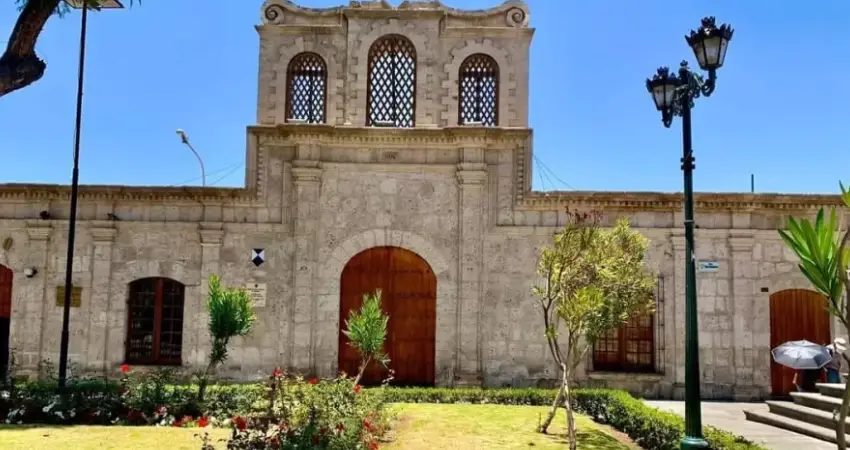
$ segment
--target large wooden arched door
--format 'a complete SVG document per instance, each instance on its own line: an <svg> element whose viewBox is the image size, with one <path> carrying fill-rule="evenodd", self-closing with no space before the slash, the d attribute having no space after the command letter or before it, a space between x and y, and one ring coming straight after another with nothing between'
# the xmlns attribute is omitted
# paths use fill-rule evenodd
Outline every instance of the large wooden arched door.
<svg viewBox="0 0 850 450"><path fill-rule="evenodd" d="M0 379L7 373L10 356L10 328L11 316L12 294L12 282L13 274L12 270L0 263Z"/></svg>
<svg viewBox="0 0 850 450"><path fill-rule="evenodd" d="M827 304L825 298L816 292L803 289L790 289L777 292L770 296L770 339L771 349L787 341L804 340L819 344L829 344L831 340L830 317L826 309ZM794 370L775 363L771 356L771 373L772 395L779 397L787 396L796 389L793 384Z"/></svg>
<svg viewBox="0 0 850 450"><path fill-rule="evenodd" d="M353 376L357 372L359 360L358 354L349 344L343 330L350 311L361 307L363 294L382 289L382 309L389 316L387 339L384 347L390 359L389 368L394 370L394 385L433 385L435 381L436 282L436 276L426 261L413 252L398 247L375 247L355 255L342 270L340 292L339 369ZM362 380L363 384L379 384L387 375L387 370L376 363L371 363Z"/></svg>

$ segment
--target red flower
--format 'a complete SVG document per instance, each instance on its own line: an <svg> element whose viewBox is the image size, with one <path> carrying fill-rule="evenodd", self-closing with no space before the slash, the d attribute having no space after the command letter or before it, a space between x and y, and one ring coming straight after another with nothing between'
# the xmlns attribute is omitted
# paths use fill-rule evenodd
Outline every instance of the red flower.
<svg viewBox="0 0 850 450"><path fill-rule="evenodd" d="M363 422L364 427L368 432L372 432L373 431L373 427L371 422L367 419Z"/></svg>
<svg viewBox="0 0 850 450"><path fill-rule="evenodd" d="M338 424L336 427L337 432L341 434L344 430L344 426L342 424Z"/></svg>
<svg viewBox="0 0 850 450"><path fill-rule="evenodd" d="M378 448L378 444L377 442L373 440L369 440L367 443L367 446L369 450L377 450Z"/></svg>
<svg viewBox="0 0 850 450"><path fill-rule="evenodd" d="M204 428L204 427L208 426L209 422L209 418L205 416L203 416L199 418L197 422L198 427Z"/></svg>
<svg viewBox="0 0 850 450"><path fill-rule="evenodd" d="M279 377L281 376L281 372L280 368L275 368L272 373L272 376L275 377Z"/></svg>
<svg viewBox="0 0 850 450"><path fill-rule="evenodd" d="M307 382L312 385L316 385L318 382L319 381L315 378L312 378Z"/></svg>
<svg viewBox="0 0 850 450"><path fill-rule="evenodd" d="M127 364L122 364L120 367L121 372L124 374L125 374L129 373L131 369L129 365Z"/></svg>
<svg viewBox="0 0 850 450"><path fill-rule="evenodd" d="M233 417L231 420L238 430L243 431L247 428L247 419L241 416L236 416L238 417Z"/></svg>
<svg viewBox="0 0 850 450"><path fill-rule="evenodd" d="M359 385L355 385L353 389L355 393L359 393L361 389L361 386Z"/></svg>

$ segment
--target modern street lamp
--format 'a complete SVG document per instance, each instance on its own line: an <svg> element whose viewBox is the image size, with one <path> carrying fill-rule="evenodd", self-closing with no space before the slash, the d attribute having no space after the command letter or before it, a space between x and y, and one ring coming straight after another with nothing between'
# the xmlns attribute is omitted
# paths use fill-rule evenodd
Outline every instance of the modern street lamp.
<svg viewBox="0 0 850 450"><path fill-rule="evenodd" d="M708 71L708 79L690 70L686 61L682 61L677 75L670 72L669 67L660 67L652 78L646 80L647 89L652 96L656 107L661 113L664 126L669 128L675 116L682 117L683 143L683 154L681 168L684 173L684 213L686 270L685 274L686 292L685 306L686 322L685 376L686 423L685 435L681 443L681 449L692 449L709 447L702 434L700 395L700 383L696 278L694 242L693 170L695 169L692 145L691 114L695 99L704 96L708 97L714 92L716 80L716 70L723 66L728 45L733 35L733 29L728 25L716 26L714 17L707 17L702 19L700 28L684 38L692 49L701 69Z"/></svg>
<svg viewBox="0 0 850 450"><path fill-rule="evenodd" d="M67 380L67 371L69 340L69 327L72 290L72 282L76 219L79 181L79 160L81 129L86 40L88 9L119 9L124 7L119 0L64 0L69 7L82 10L78 72L73 164L70 205L68 240L65 280L61 338L60 347L58 388L64 390Z"/></svg>
<svg viewBox="0 0 850 450"><path fill-rule="evenodd" d="M180 138L182 143L188 147L190 151L194 154L197 159L199 163L201 172L202 180L202 186L206 187L206 176L203 162L201 157L191 144L185 132L181 129L177 129L176 132Z"/></svg>

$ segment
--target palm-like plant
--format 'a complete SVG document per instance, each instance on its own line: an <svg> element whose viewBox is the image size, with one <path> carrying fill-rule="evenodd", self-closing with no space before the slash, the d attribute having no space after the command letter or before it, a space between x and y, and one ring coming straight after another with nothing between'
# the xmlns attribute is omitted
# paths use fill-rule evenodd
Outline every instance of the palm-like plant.
<svg viewBox="0 0 850 450"><path fill-rule="evenodd" d="M253 310L251 298L245 289L235 288L230 289L222 287L220 278L214 274L209 277L209 292L206 305L209 316L208 328L212 342L212 347L207 367L199 378L199 402L203 402L209 376L215 369L227 359L229 342L233 337L249 335L252 330L256 318Z"/></svg>
<svg viewBox="0 0 850 450"><path fill-rule="evenodd" d="M349 345L356 349L360 357L360 364L355 381L355 385L359 383L369 363L374 360L386 367L390 360L384 351L384 344L387 333L388 317L381 308L381 290L377 289L373 294L367 293L363 295L363 302L360 310L352 310L346 322L346 329L342 331L349 339Z"/></svg>
<svg viewBox="0 0 850 450"><path fill-rule="evenodd" d="M850 283L848 283L848 263L850 263L850 229L846 230L842 236L839 231L841 227L835 209L830 209L829 216L825 218L825 210L821 207L813 223L807 219L797 220L790 216L787 221L787 230L778 230L785 244L798 256L800 270L818 292L826 298L828 312L837 318L844 327L845 334L850 335L850 308L847 301L850 296ZM850 390L845 389L842 404L835 415L838 450L846 450L845 424L850 406ZM841 194L844 205L850 209L850 191L840 184ZM850 364L850 357L846 354L841 355Z"/></svg>

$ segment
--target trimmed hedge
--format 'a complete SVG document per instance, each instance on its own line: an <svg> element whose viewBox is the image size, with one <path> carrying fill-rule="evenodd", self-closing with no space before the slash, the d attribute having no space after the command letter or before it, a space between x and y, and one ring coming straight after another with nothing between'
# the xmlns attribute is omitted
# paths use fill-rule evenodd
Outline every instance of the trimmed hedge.
<svg viewBox="0 0 850 450"><path fill-rule="evenodd" d="M573 393L575 410L626 434L643 448L655 450L678 450L684 431L684 419L675 413L658 410L622 391L602 389L574 389ZM445 404L462 403L549 406L555 398L556 390L531 388L524 389L436 388L386 388L385 401L392 403L440 403ZM213 416L229 417L258 410L264 406L265 387L258 384L243 385L210 385L204 411ZM0 397L0 418L11 409L22 406L11 404L16 399L23 401L28 412L25 423L57 423L56 419L41 412L42 408L55 399L55 384L32 382L15 385L13 396ZM109 416L120 415L129 405L120 404L116 383L99 381L84 381L69 384L70 399L83 409L96 402L100 408L111 409ZM189 411L199 408L194 402L197 385L171 385L163 392L144 394L133 400L133 407L145 410L165 406L174 411ZM703 431L712 450L765 450L765 448L727 432L706 426Z"/></svg>

